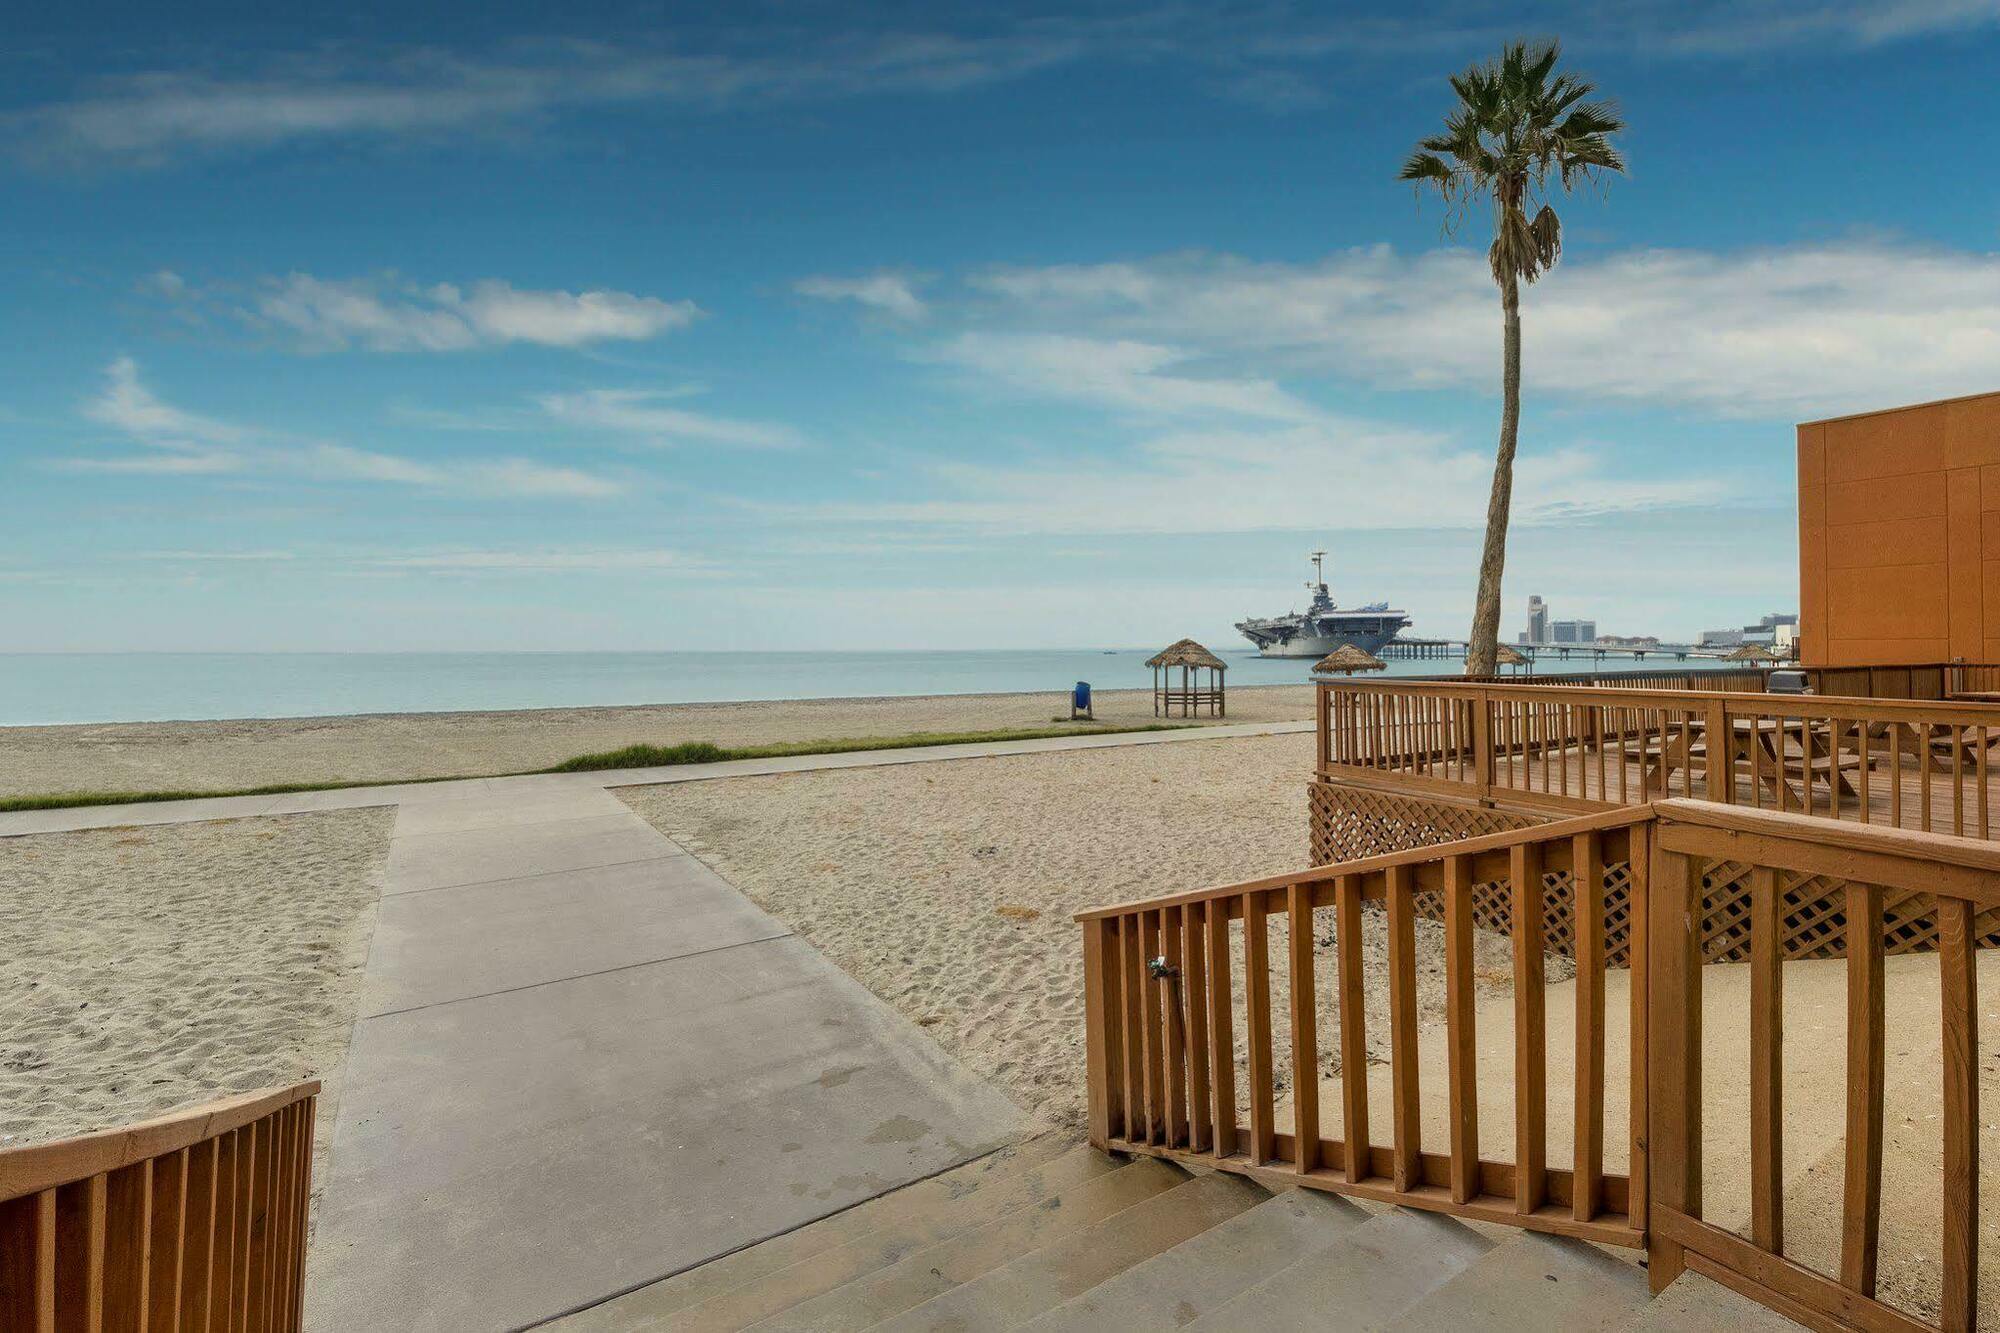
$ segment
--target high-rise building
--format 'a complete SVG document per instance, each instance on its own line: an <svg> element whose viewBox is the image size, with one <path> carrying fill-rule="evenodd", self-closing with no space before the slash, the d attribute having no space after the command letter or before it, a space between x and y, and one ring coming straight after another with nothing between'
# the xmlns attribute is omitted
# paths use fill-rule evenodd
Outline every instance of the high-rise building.
<svg viewBox="0 0 2000 1333"><path fill-rule="evenodd" d="M1531 644L1536 644L1550 642L1549 633L1549 611L1547 605L1539 595L1530 595L1528 605L1527 636L1525 641Z"/></svg>
<svg viewBox="0 0 2000 1333"><path fill-rule="evenodd" d="M1596 623L1592 620L1571 619L1551 622L1549 642L1568 645L1572 644L1581 645L1594 643L1597 636Z"/></svg>

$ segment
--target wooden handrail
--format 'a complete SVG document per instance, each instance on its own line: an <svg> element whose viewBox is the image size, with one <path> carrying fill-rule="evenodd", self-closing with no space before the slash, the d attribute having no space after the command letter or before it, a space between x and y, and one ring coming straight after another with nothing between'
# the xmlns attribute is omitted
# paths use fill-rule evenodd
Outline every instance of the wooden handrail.
<svg viewBox="0 0 2000 1333"><path fill-rule="evenodd" d="M1361 875L1441 860L1437 846L1427 846L1327 866L1311 867L1294 872L1081 911L1072 916L1078 922L1128 915L1137 912L1266 894L1299 885L1328 884L1344 876ZM1618 829L1646 822L1653 817L1649 806L1610 810L1449 843L1453 852L1464 855L1506 850L1521 844L1566 839L1578 833Z"/></svg>
<svg viewBox="0 0 2000 1333"><path fill-rule="evenodd" d="M1189 1158L1254 1177L1617 1244L1645 1245L1656 1290L1690 1267L1814 1326L1929 1328L1887 1300L1876 1284L1885 1140L1885 909L1899 900L1934 904L1942 1020L1942 1333L1970 1331L1977 1311L1979 1211L1976 913L2000 905L2000 847L1975 839L1673 797L1598 815L1082 912L1091 1140L1107 1147ZM1839 1272L1816 1274L1786 1256L1783 1225L1783 893L1816 876L1840 894L1847 977L1845 1158ZM1750 1229L1742 1236L1703 1222L1702 943L1709 913L1741 913L1714 900L1747 871L1750 893ZM1479 923L1510 935L1514 978L1514 1146L1512 1162L1480 1159L1471 976L1476 891L1507 913ZM1411 915L1417 893L1444 895L1449 1145L1422 1143L1418 1069ZM1565 1167L1546 1162L1544 925L1552 911L1567 911L1577 940L1574 1160ZM1631 959L1629 1175L1603 1172L1605 911L1613 857L1621 861ZM1366 1019L1361 938L1364 899L1386 908L1391 1118L1370 1127ZM1324 1011L1314 957L1321 909L1332 909L1342 1071L1342 1137L1321 1136L1317 1022ZM1237 1017L1245 1021L1248 1125L1238 1126ZM1283 968L1292 988L1287 1012L1273 1014L1270 969ZM1280 1126L1273 1092L1288 1071L1294 1100L1288 1129ZM1286 916L1288 948L1270 948L1267 920ZM1290 1068L1272 1038L1289 1025ZM1242 954L1233 957L1232 922L1241 918Z"/></svg>
<svg viewBox="0 0 2000 1333"><path fill-rule="evenodd" d="M292 1086L228 1098L125 1127L0 1151L0 1329L54 1333L59 1329L255 1330L259 1333L287 1333L301 1327L318 1081L307 1080Z"/></svg>
<svg viewBox="0 0 2000 1333"><path fill-rule="evenodd" d="M296 1084L228 1097L126 1126L40 1143L0 1149L0 1202L60 1186L166 1154L244 1126L282 1108L317 1096L322 1089L319 1080L306 1080Z"/></svg>

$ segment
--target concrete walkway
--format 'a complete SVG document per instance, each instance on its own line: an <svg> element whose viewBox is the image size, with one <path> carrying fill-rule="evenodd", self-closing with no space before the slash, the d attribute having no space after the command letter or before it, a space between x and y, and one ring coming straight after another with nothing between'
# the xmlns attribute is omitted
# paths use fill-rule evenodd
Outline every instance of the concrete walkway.
<svg viewBox="0 0 2000 1333"><path fill-rule="evenodd" d="M610 794L617 786L1300 732L1309 722L868 752L588 774L541 775L0 815L0 836L391 805L397 809L382 899L320 1194L308 1285L309 1328L513 1329L590 1306L952 1166L1020 1137L1034 1126L1008 1099L956 1066L934 1042Z"/></svg>
<svg viewBox="0 0 2000 1333"><path fill-rule="evenodd" d="M597 785L554 778L400 805L380 912L347 1064L311 1258L308 1317L311 1328L509 1329L541 1322L794 1227L1011 1141L1031 1127L1012 1102L955 1066L927 1037Z"/></svg>

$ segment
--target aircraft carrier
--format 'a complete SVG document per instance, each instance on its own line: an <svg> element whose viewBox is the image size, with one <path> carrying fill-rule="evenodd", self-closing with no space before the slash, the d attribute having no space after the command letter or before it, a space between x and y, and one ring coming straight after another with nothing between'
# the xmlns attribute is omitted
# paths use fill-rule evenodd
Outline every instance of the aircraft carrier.
<svg viewBox="0 0 2000 1333"><path fill-rule="evenodd" d="M1246 619L1235 626L1265 657L1318 659L1347 643L1374 654L1412 622L1405 613L1381 602L1350 610L1339 609L1332 599L1323 572L1324 551L1310 552L1315 577L1305 585L1312 595L1308 610L1275 617Z"/></svg>

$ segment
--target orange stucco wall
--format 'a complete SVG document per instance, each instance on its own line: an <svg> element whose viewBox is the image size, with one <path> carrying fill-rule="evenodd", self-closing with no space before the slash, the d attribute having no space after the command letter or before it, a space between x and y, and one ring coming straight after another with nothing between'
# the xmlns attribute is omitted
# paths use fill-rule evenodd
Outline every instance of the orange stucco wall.
<svg viewBox="0 0 2000 1333"><path fill-rule="evenodd" d="M1966 660L2000 662L2000 393L1799 425L1798 444L1802 659L1809 665L1871 665Z"/></svg>

